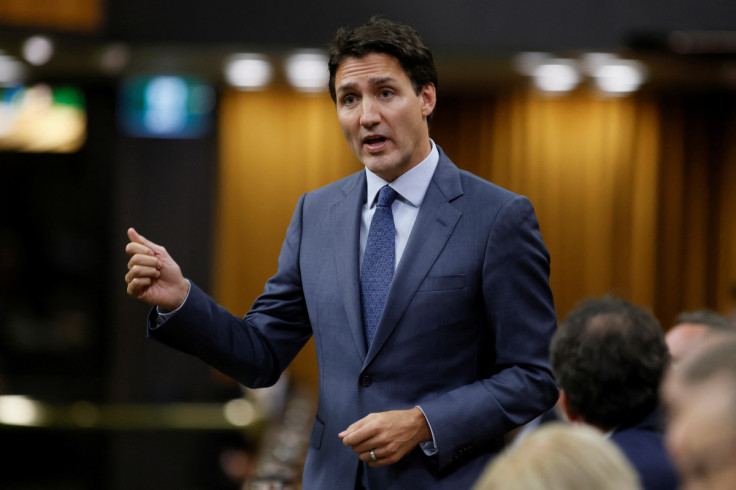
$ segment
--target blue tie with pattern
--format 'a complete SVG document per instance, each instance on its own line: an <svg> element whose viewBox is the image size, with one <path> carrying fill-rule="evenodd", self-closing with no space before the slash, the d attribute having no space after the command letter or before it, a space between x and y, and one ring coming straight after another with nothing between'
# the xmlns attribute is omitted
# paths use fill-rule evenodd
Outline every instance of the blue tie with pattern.
<svg viewBox="0 0 736 490"><path fill-rule="evenodd" d="M375 211L371 222L364 254L360 280L361 284L361 297L366 338L369 347L372 342L381 317L393 276L395 264L395 230L391 206L397 195L395 190L387 185L380 189Z"/></svg>

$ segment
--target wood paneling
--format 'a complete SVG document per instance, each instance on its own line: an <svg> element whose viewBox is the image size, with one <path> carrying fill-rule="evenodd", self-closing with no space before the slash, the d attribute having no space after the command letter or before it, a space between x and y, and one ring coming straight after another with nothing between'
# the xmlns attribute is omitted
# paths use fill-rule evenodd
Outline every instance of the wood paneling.
<svg viewBox="0 0 736 490"><path fill-rule="evenodd" d="M104 7L103 0L1 0L0 5L0 24L74 32L91 33L98 31L102 27L104 15Z"/></svg>

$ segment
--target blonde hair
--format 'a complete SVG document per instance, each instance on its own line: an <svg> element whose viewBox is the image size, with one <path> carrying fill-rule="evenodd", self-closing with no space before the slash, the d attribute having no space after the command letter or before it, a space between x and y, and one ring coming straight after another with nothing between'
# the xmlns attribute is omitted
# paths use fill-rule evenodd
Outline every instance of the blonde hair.
<svg viewBox="0 0 736 490"><path fill-rule="evenodd" d="M641 484L637 473L622 451L598 431L586 426L563 423L551 423L534 430L517 445L501 454L491 462L472 489L477 490L642 490Z"/></svg>

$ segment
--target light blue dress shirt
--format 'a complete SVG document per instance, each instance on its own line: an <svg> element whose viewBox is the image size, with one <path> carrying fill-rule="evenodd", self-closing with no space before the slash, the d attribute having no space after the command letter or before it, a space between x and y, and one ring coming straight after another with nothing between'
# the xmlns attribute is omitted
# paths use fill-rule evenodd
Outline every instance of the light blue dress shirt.
<svg viewBox="0 0 736 490"><path fill-rule="evenodd" d="M395 260L395 268L398 266L415 222L421 205L439 160L439 153L434 143L431 139L431 150L429 154L423 161L400 176L390 183L366 169L367 199L362 211L362 220L360 232L360 263L362 267L363 256L367 241L367 237L377 200L377 194L382 187L388 184L399 194L392 205L392 211L396 233L395 243L396 247Z"/></svg>

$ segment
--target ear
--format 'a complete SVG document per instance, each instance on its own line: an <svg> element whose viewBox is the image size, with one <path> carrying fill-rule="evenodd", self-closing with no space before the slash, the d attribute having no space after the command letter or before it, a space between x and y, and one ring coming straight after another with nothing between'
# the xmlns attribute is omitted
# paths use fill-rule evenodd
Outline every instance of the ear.
<svg viewBox="0 0 736 490"><path fill-rule="evenodd" d="M425 118L429 116L433 111L435 107L436 103L436 89L434 83L429 83L424 86L419 94L421 101L421 106L422 114Z"/></svg>
<svg viewBox="0 0 736 490"><path fill-rule="evenodd" d="M572 410L570 405L570 401L565 391L561 389L559 397L559 403L567 419L571 422L583 422L582 418L578 415Z"/></svg>

